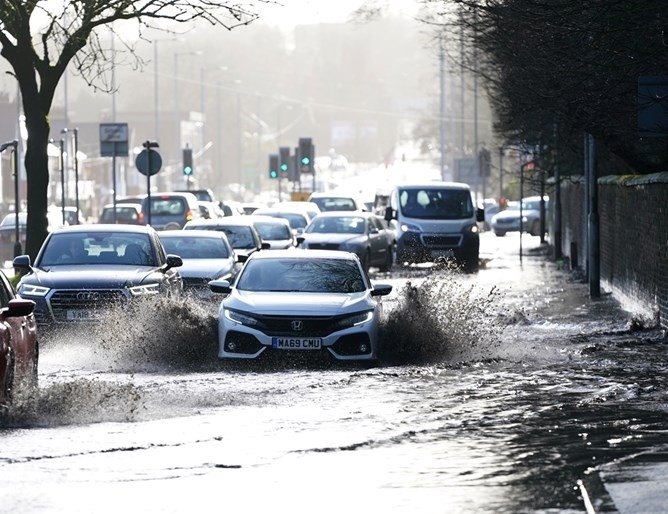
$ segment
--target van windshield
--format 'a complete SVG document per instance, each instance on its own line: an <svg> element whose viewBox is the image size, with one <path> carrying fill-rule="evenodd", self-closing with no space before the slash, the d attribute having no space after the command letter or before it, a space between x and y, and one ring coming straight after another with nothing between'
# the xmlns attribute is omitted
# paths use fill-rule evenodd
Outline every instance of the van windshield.
<svg viewBox="0 0 668 514"><path fill-rule="evenodd" d="M413 188L401 190L399 194L400 210L405 217L420 219L466 219L475 216L470 192L466 190L435 188L424 188Z"/></svg>

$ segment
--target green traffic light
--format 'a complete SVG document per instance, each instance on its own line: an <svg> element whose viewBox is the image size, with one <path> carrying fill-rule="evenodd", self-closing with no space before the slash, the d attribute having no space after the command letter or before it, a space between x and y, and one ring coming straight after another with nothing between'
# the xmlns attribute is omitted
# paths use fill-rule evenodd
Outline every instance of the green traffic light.
<svg viewBox="0 0 668 514"><path fill-rule="evenodd" d="M272 179L274 179L278 177L278 174L276 170L270 170L269 177Z"/></svg>
<svg viewBox="0 0 668 514"><path fill-rule="evenodd" d="M288 165L286 164L281 164L281 170L285 172L288 171Z"/></svg>
<svg viewBox="0 0 668 514"><path fill-rule="evenodd" d="M183 170L184 175L191 175L193 170L192 167L188 166L185 166Z"/></svg>
<svg viewBox="0 0 668 514"><path fill-rule="evenodd" d="M310 163L310 159L308 157L304 157L301 159L301 163L304 165L309 165Z"/></svg>

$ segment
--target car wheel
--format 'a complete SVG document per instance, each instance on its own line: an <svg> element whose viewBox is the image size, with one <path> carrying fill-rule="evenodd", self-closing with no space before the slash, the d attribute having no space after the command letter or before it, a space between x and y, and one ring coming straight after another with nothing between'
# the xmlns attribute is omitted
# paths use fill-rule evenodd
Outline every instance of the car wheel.
<svg viewBox="0 0 668 514"><path fill-rule="evenodd" d="M531 236L539 236L540 234L540 221L536 220L532 222L529 232Z"/></svg>
<svg viewBox="0 0 668 514"><path fill-rule="evenodd" d="M15 371L15 360L13 352L11 349L7 355L7 366L5 374L4 395L4 402L6 405L10 405L12 400Z"/></svg>
<svg viewBox="0 0 668 514"><path fill-rule="evenodd" d="M507 234L503 231L495 230L494 232L497 237L503 237Z"/></svg>
<svg viewBox="0 0 668 514"><path fill-rule="evenodd" d="M379 268L381 272L389 272L392 266L393 262L393 248L389 247L387 250L384 264Z"/></svg>

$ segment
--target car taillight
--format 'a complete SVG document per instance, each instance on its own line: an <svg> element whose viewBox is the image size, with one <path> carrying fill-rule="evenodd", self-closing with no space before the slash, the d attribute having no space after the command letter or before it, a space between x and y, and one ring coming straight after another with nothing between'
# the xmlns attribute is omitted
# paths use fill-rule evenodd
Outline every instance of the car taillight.
<svg viewBox="0 0 668 514"><path fill-rule="evenodd" d="M187 221L191 221L193 218L193 214L191 210L188 210L186 213L186 219Z"/></svg>
<svg viewBox="0 0 668 514"><path fill-rule="evenodd" d="M138 213L138 220L139 224L144 224L144 216L143 212L139 212L141 213Z"/></svg>

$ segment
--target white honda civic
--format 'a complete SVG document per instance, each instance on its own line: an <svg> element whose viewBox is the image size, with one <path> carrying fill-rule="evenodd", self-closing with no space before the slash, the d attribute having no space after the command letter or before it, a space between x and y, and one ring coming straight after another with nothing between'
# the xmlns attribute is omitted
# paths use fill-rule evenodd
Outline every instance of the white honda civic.
<svg viewBox="0 0 668 514"><path fill-rule="evenodd" d="M246 261L234 285L224 280L209 281L211 291L226 294L220 305L218 324L219 354L220 359L265 359L275 357L300 360L321 357L343 361L376 361L378 354L378 329L382 311L380 297L390 293L393 286L386 284L372 284L355 254L341 251L311 250L265 250L252 254Z"/></svg>

